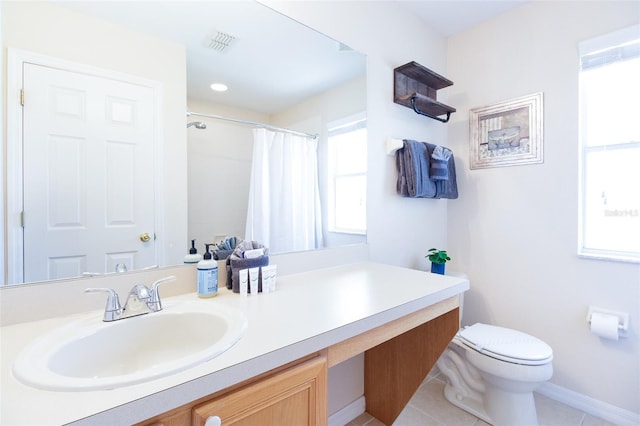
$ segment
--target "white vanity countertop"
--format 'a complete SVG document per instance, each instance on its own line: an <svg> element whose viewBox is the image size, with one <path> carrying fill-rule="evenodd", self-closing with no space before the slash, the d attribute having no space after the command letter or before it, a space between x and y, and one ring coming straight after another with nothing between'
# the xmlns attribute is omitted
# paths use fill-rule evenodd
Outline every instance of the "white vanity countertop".
<svg viewBox="0 0 640 426"><path fill-rule="evenodd" d="M131 424L167 411L372 329L468 290L469 282L463 278L437 275L415 270L367 262L278 277L277 292L242 297L224 288L220 289L218 296L210 299L200 299L193 293L164 299L165 310L182 301L197 301L215 308L224 305L240 309L248 318L248 328L243 338L227 351L212 360L182 372L145 383L108 391L60 392L38 390L22 384L12 376L11 367L20 350L40 336L59 326L88 315L102 316L102 311L0 327L1 351L0 425L49 425L70 423L98 425Z"/></svg>

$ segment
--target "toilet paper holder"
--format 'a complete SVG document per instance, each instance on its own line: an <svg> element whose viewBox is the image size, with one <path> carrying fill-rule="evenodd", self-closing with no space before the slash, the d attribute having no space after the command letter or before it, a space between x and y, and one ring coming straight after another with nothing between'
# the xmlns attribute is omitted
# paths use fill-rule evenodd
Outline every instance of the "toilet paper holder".
<svg viewBox="0 0 640 426"><path fill-rule="evenodd" d="M618 319L618 332L620 337L626 337L629 326L629 314L625 312L619 312L592 306L589 306L588 311L587 317L587 321L590 325L593 312L594 313L600 313L600 314L616 316Z"/></svg>

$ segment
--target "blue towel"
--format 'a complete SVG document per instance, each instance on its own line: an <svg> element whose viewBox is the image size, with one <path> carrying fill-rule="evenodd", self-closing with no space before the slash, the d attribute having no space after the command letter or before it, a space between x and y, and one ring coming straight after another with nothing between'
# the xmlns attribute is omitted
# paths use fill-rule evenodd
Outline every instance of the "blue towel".
<svg viewBox="0 0 640 426"><path fill-rule="evenodd" d="M454 199L458 197L454 158L450 150L431 144L409 140L405 140L402 149L396 151L396 165L398 172L398 177L396 189L399 194L406 197L421 198L445 198ZM433 157L434 151L438 152L435 159Z"/></svg>
<svg viewBox="0 0 640 426"><path fill-rule="evenodd" d="M434 182L429 179L429 172L430 154L425 143L409 140L404 140L403 149L396 151L396 162L398 169L398 182L397 189L398 193L404 196L426 198L431 198L435 196L436 192L436 187Z"/></svg>
<svg viewBox="0 0 640 426"><path fill-rule="evenodd" d="M452 155L447 162L449 179L447 180L440 180L436 181L436 198L457 199L458 197L458 193L454 158Z"/></svg>
<svg viewBox="0 0 640 426"><path fill-rule="evenodd" d="M447 198L451 200L455 200L458 196L458 183L456 179L456 164L454 160L453 161L453 154L447 161L447 167L448 171L449 179L445 180L440 180L436 181L436 198Z"/></svg>
<svg viewBox="0 0 640 426"><path fill-rule="evenodd" d="M436 180L434 181L436 188L435 194L433 198L457 199L458 197L457 183L454 158L452 153L447 160L447 180ZM431 155L436 148L436 145L428 144L427 142L427 150Z"/></svg>
<svg viewBox="0 0 640 426"><path fill-rule="evenodd" d="M403 148L396 151L396 166L398 174L396 189L397 193L403 196L409 196L408 190L405 167L404 162L404 148Z"/></svg>
<svg viewBox="0 0 640 426"><path fill-rule="evenodd" d="M224 260L230 256L233 252L233 250L223 250L217 249L212 251L212 255L215 260Z"/></svg>
<svg viewBox="0 0 640 426"><path fill-rule="evenodd" d="M429 176L431 180L447 180L449 175L448 174L448 161L452 154L450 150L441 146L435 146L432 154L430 160L430 167Z"/></svg>

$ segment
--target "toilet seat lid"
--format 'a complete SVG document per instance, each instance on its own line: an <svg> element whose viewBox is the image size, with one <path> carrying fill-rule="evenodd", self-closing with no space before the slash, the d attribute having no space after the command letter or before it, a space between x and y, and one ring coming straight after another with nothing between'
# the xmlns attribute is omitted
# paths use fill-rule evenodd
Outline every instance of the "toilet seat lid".
<svg viewBox="0 0 640 426"><path fill-rule="evenodd" d="M550 346L541 340L528 334L507 328L478 323L465 328L458 333L460 340L468 347L486 355L505 361L519 364L532 365L542 365L551 361L553 356L552 350Z"/></svg>

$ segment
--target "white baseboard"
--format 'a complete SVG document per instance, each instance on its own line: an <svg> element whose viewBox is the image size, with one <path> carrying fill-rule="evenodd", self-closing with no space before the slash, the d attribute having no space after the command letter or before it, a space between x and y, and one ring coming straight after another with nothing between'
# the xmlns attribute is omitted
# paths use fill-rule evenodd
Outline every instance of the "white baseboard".
<svg viewBox="0 0 640 426"><path fill-rule="evenodd" d="M365 398L366 397L362 396L348 405L337 412L328 417L328 426L343 426L350 422L365 412L366 409Z"/></svg>
<svg viewBox="0 0 640 426"><path fill-rule="evenodd" d="M625 425L632 426L640 425L640 414L632 412L587 396L548 382L546 382L536 390L536 392L549 398L557 401L599 418L621 426Z"/></svg>

